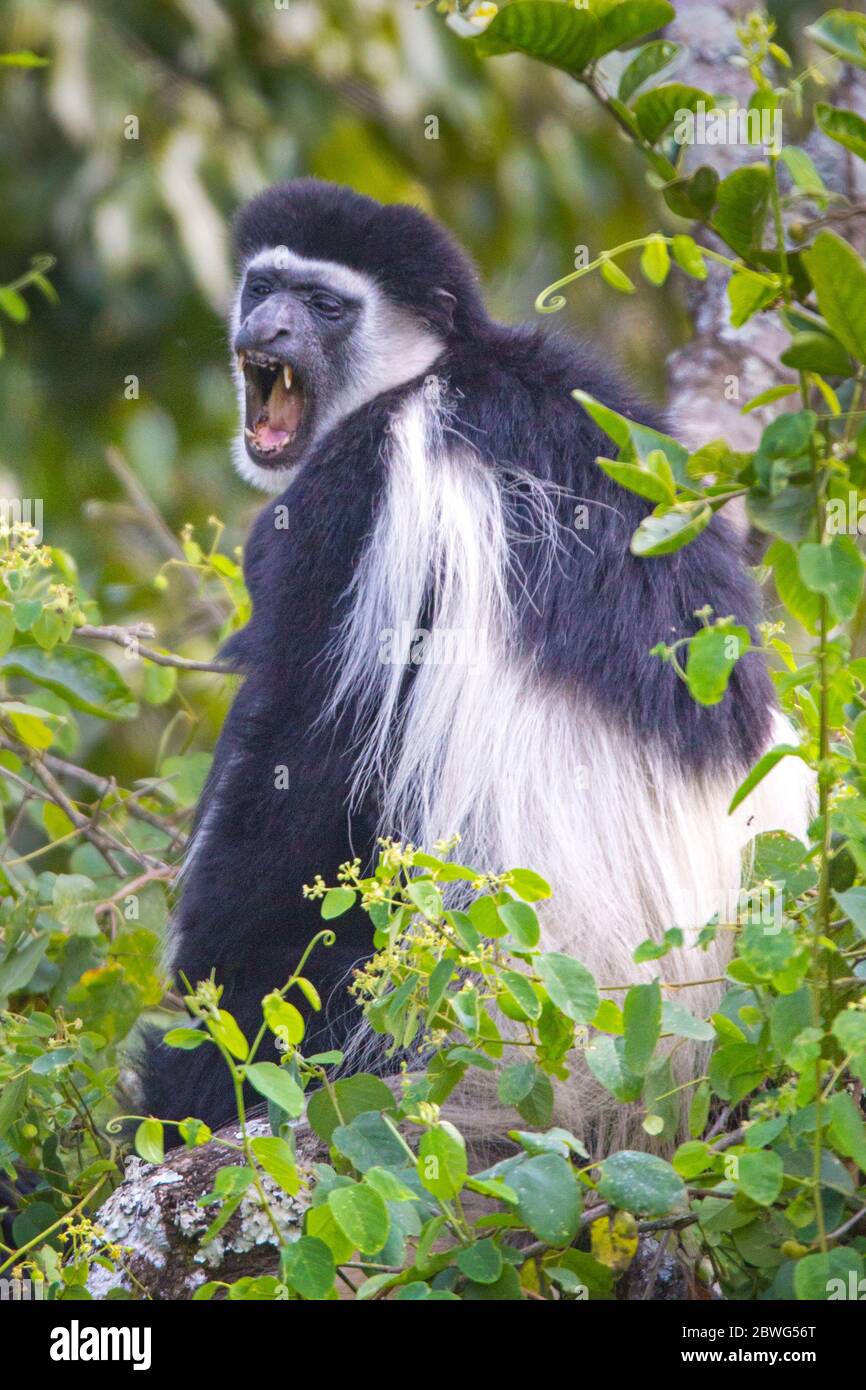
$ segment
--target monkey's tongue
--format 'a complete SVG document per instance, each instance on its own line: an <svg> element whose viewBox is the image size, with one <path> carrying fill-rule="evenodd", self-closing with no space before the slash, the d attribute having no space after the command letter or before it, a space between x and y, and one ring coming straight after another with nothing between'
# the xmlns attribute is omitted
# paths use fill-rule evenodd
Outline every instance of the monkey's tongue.
<svg viewBox="0 0 866 1390"><path fill-rule="evenodd" d="M259 425L255 431L255 442L257 447L262 450L282 450L291 438L289 431L282 429L274 429L268 422Z"/></svg>
<svg viewBox="0 0 866 1390"><path fill-rule="evenodd" d="M304 407L303 392L299 385L293 383L291 389L287 389L282 375L275 382L261 418L255 429L255 439L256 447L266 452L280 451L288 445L296 434L301 422Z"/></svg>

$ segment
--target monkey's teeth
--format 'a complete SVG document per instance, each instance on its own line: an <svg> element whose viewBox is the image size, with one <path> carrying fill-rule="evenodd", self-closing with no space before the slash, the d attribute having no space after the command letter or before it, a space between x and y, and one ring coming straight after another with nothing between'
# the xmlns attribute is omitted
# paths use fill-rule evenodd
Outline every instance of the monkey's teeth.
<svg viewBox="0 0 866 1390"><path fill-rule="evenodd" d="M256 435L254 431L246 427L244 432L246 437L254 442L256 438Z"/></svg>
<svg viewBox="0 0 866 1390"><path fill-rule="evenodd" d="M246 362L246 354L242 351L237 354L237 367L240 372L243 373Z"/></svg>
<svg viewBox="0 0 866 1390"><path fill-rule="evenodd" d="M283 366L283 377L286 388L289 392L292 388L293 372L292 367L287 364Z"/></svg>

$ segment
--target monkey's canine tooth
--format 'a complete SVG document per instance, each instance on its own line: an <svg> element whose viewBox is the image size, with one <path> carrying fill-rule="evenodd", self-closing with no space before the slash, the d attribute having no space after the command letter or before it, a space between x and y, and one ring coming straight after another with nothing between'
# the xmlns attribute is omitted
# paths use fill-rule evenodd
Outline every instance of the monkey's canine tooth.
<svg viewBox="0 0 866 1390"><path fill-rule="evenodd" d="M246 437L251 440L255 440L256 436L255 432L246 427L244 431Z"/></svg>
<svg viewBox="0 0 866 1390"><path fill-rule="evenodd" d="M292 367L286 364L283 367L283 377L286 389L290 391L292 389L293 373Z"/></svg>
<svg viewBox="0 0 866 1390"><path fill-rule="evenodd" d="M241 350L237 355L237 367L240 372L243 373L246 362L246 354Z"/></svg>

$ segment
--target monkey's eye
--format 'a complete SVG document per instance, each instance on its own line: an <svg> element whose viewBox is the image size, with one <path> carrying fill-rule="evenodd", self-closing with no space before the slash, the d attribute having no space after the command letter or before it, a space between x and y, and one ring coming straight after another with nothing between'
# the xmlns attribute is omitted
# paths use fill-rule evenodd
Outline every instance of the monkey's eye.
<svg viewBox="0 0 866 1390"><path fill-rule="evenodd" d="M344 303L335 296L324 292L314 292L307 301L315 311L324 317L331 319L338 319L344 311Z"/></svg>
<svg viewBox="0 0 866 1390"><path fill-rule="evenodd" d="M248 282L247 287L248 292L253 296L257 298L263 298L272 292L272 285L267 279L261 278L257 278Z"/></svg>

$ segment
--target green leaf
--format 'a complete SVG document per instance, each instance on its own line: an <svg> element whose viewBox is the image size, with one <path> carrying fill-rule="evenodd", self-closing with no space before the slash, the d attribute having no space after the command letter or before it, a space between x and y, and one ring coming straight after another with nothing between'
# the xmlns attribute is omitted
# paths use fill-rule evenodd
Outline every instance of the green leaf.
<svg viewBox="0 0 866 1390"><path fill-rule="evenodd" d="M387 1206L379 1194L368 1185L359 1183L348 1187L335 1188L329 1195L327 1201L336 1223L353 1247L363 1254L372 1254L381 1249L388 1237L391 1222Z"/></svg>
<svg viewBox="0 0 866 1390"><path fill-rule="evenodd" d="M38 717L34 708L15 701L4 701L2 707L3 713L11 720L17 737L28 747L44 752L51 744L55 736L48 724Z"/></svg>
<svg viewBox="0 0 866 1390"><path fill-rule="evenodd" d="M847 1009L838 1015L834 1021L832 1030L834 1035L846 1053L850 1054L854 1057L861 1057L866 1056L866 1013L855 1009Z"/></svg>
<svg viewBox="0 0 866 1390"><path fill-rule="evenodd" d="M742 327L753 315L763 310L777 298L780 292L780 285L776 283L768 283L746 272L738 271L731 275L727 285L727 293L730 304L731 323L734 328Z"/></svg>
<svg viewBox="0 0 866 1390"><path fill-rule="evenodd" d="M52 904L55 916L71 934L94 937L100 933L95 914L95 907L102 899L102 895L93 880L82 874L58 874L52 886Z"/></svg>
<svg viewBox="0 0 866 1390"><path fill-rule="evenodd" d="M209 1035L202 1030L190 1027L178 1027L169 1030L164 1034L161 1040L163 1044L186 1051L196 1050L200 1046L211 1041Z"/></svg>
<svg viewBox="0 0 866 1390"><path fill-rule="evenodd" d="M851 921L860 936L866 938L866 887L855 887L843 892L835 892L833 895L844 913ZM858 722L866 717L862 715L858 717Z"/></svg>
<svg viewBox="0 0 866 1390"><path fill-rule="evenodd" d="M29 1088L29 1075L25 1072L11 1081L5 1082L0 1093L0 1135L4 1135L23 1109L26 1102Z"/></svg>
<svg viewBox="0 0 866 1390"><path fill-rule="evenodd" d="M0 601L0 656L5 656L13 643L16 629L14 612L10 605Z"/></svg>
<svg viewBox="0 0 866 1390"><path fill-rule="evenodd" d="M24 323L29 317L30 311L25 299L18 291L9 286L0 286L0 309L12 320L17 323Z"/></svg>
<svg viewBox="0 0 866 1390"><path fill-rule="evenodd" d="M35 973L49 945L49 935L45 933L29 941L9 955L0 966L0 998L5 999L26 987Z"/></svg>
<svg viewBox="0 0 866 1390"><path fill-rule="evenodd" d="M159 767L160 778L169 779L163 787L181 807L192 807L198 800L204 787L213 759L212 753L199 752L168 757L163 760Z"/></svg>
<svg viewBox="0 0 866 1390"><path fill-rule="evenodd" d="M63 809L51 802L44 802L41 813L43 825L49 838L53 841L61 839L75 830L73 823Z"/></svg>
<svg viewBox="0 0 866 1390"><path fill-rule="evenodd" d="M598 16L601 32L595 43L593 58L599 58L614 50L622 47L668 24L675 16L674 7L665 0L618 0L614 5L605 0L596 0L589 8L595 9ZM666 45L672 49L676 45Z"/></svg>
<svg viewBox="0 0 866 1390"><path fill-rule="evenodd" d="M821 313L835 337L860 363L866 363L866 263L849 244L833 232L821 230L811 247L803 252L803 261L813 284Z"/></svg>
<svg viewBox="0 0 866 1390"><path fill-rule="evenodd" d="M259 1094L272 1101L292 1118L298 1118L304 1111L304 1096L300 1087L293 1079L287 1069L271 1062L257 1062L246 1067L244 1073L246 1079Z"/></svg>
<svg viewBox="0 0 866 1390"><path fill-rule="evenodd" d="M333 1286L336 1272L333 1254L324 1242L312 1236L302 1236L283 1245L281 1253L281 1271L284 1281L304 1298L314 1300L325 1299Z"/></svg>
<svg viewBox="0 0 866 1390"><path fill-rule="evenodd" d="M713 1162L716 1156L707 1143L699 1141L691 1141L680 1145L677 1149L672 1160L675 1170L684 1180L688 1181L703 1173L711 1172L713 1168Z"/></svg>
<svg viewBox="0 0 866 1390"><path fill-rule="evenodd" d="M712 1041L714 1037L714 1029L706 1020L698 1018L677 1001L665 1000L662 1007L662 1032L699 1041Z"/></svg>
<svg viewBox="0 0 866 1390"><path fill-rule="evenodd" d="M340 1153L347 1157L358 1172L364 1173L375 1167L404 1167L409 1159L399 1139L383 1117L378 1111L367 1111L358 1115L348 1124L335 1126L331 1138L331 1144Z"/></svg>
<svg viewBox="0 0 866 1390"><path fill-rule="evenodd" d="M738 625L726 624L700 630L689 642L686 670L686 683L693 698L705 707L720 703L726 693L730 677L736 663L750 648L750 637L747 629Z"/></svg>
<svg viewBox="0 0 866 1390"><path fill-rule="evenodd" d="M257 1160L268 1175L284 1190L293 1196L300 1191L300 1179L292 1149L287 1141L275 1136L262 1136L251 1139L251 1148Z"/></svg>
<svg viewBox="0 0 866 1390"><path fill-rule="evenodd" d="M412 879L407 886L407 894L413 903L428 921L437 921L442 917L443 907L441 894L436 885L428 880L418 880Z"/></svg>
<svg viewBox="0 0 866 1390"><path fill-rule="evenodd" d="M712 510L708 503L700 500L685 502L645 518L632 537L630 545L631 552L636 556L646 558L674 553L697 538L709 523L712 517Z"/></svg>
<svg viewBox="0 0 866 1390"><path fill-rule="evenodd" d="M163 1126L162 1122L156 1119L150 1118L139 1124L136 1130L134 1141L135 1148L138 1154L148 1162L159 1165L164 1161L164 1147Z"/></svg>
<svg viewBox="0 0 866 1390"><path fill-rule="evenodd" d="M206 1021L207 1028L216 1041L220 1043L235 1057L242 1061L246 1059L249 1050L247 1041L233 1016L227 1011L220 1009L217 1018L209 1017Z"/></svg>
<svg viewBox="0 0 866 1390"><path fill-rule="evenodd" d="M659 981L655 979L651 983L634 986L627 993L623 1010L624 1040L623 1056L627 1069L637 1076L643 1076L649 1067L661 1030L662 1005Z"/></svg>
<svg viewBox="0 0 866 1390"><path fill-rule="evenodd" d="M210 1127L202 1121L194 1117L187 1117L178 1124L178 1134L186 1146L191 1149L202 1146L210 1142L213 1136Z"/></svg>
<svg viewBox="0 0 866 1390"><path fill-rule="evenodd" d="M551 0L517 0L499 12L475 42L476 51L486 57L519 51L573 75L580 74L594 56L600 37L598 21L587 9L576 9Z"/></svg>
<svg viewBox="0 0 866 1390"><path fill-rule="evenodd" d="M691 1136L695 1139L704 1132L708 1121L711 1097L711 1090L708 1082L704 1080L700 1083L695 1092L690 1103L688 1118L688 1129Z"/></svg>
<svg viewBox="0 0 866 1390"><path fill-rule="evenodd" d="M542 1005L531 983L525 976L513 971L503 969L500 973L500 979L506 987L508 992L518 1005L524 1016L532 1020L536 1020L541 1017Z"/></svg>
<svg viewBox="0 0 866 1390"><path fill-rule="evenodd" d="M747 257L752 249L760 246L768 210L771 186L770 172L767 163L757 163L739 168L722 180L718 186L716 206L712 221L713 227L726 242L742 256Z"/></svg>
<svg viewBox="0 0 866 1390"><path fill-rule="evenodd" d="M396 1108L393 1094L382 1079L372 1074L360 1073L334 1082L330 1089L335 1096L339 1114L335 1108L328 1089L324 1088L311 1094L307 1106L307 1120L313 1130L326 1144L330 1143L332 1135L337 1125L348 1124L360 1114L370 1111L391 1112Z"/></svg>
<svg viewBox="0 0 866 1390"><path fill-rule="evenodd" d="M772 1044L780 1057L787 1058L796 1037L809 1026L812 1018L811 999L808 990L804 988L787 995L781 996L775 1000L772 1006L770 1023Z"/></svg>
<svg viewBox="0 0 866 1390"><path fill-rule="evenodd" d="M603 279L613 288L621 292L630 294L635 292L636 287L624 270L612 259L606 258L601 261L600 272Z"/></svg>
<svg viewBox="0 0 866 1390"><path fill-rule="evenodd" d="M146 660L145 664L143 694L146 701L151 704L157 706L167 703L174 693L177 685L177 669L173 667L165 667Z"/></svg>
<svg viewBox="0 0 866 1390"><path fill-rule="evenodd" d="M803 750L799 746L789 745L777 745L766 753L762 757L749 773L735 793L728 808L728 814L732 813L745 799L749 794L785 756L792 756L805 757Z"/></svg>
<svg viewBox="0 0 866 1390"><path fill-rule="evenodd" d="M497 908L498 916L507 928L513 940L522 948L531 948L537 945L540 938L540 928L536 914L528 903L521 901L507 901Z"/></svg>
<svg viewBox="0 0 866 1390"><path fill-rule="evenodd" d="M595 980L589 971L572 957L559 953L546 953L536 959L535 968L551 1000L567 1017L580 1024L590 1024L596 1013L599 1005L599 996Z"/></svg>
<svg viewBox="0 0 866 1390"><path fill-rule="evenodd" d="M462 1273L473 1282L483 1284L493 1284L499 1279L503 1265L502 1254L491 1238L476 1241L459 1251L456 1262Z"/></svg>
<svg viewBox="0 0 866 1390"><path fill-rule="evenodd" d="M636 1077L628 1071L624 1063L622 1039L606 1036L596 1036L585 1049L584 1057L590 1070L599 1082L618 1100L624 1103L632 1102L640 1096L642 1088L642 1077Z"/></svg>
<svg viewBox="0 0 866 1390"><path fill-rule="evenodd" d="M530 903L551 897L552 893L551 887L540 875L529 869L518 868L510 871L509 878L509 885L518 896L524 901Z"/></svg>
<svg viewBox="0 0 866 1390"><path fill-rule="evenodd" d="M365 1182L380 1194L383 1200L402 1202L419 1200L418 1194L414 1191L392 1170L377 1166L373 1166L367 1169L364 1175Z"/></svg>
<svg viewBox="0 0 866 1390"><path fill-rule="evenodd" d="M673 237L672 248L673 256L677 263L684 272L693 278L704 281L707 277L707 271L701 247L692 237L685 234L679 234Z"/></svg>
<svg viewBox="0 0 866 1390"><path fill-rule="evenodd" d="M518 1215L538 1238L551 1246L560 1247L570 1245L579 1230L581 1207L581 1190L571 1167L566 1159L556 1153L546 1153L529 1158L508 1172L508 1183L518 1195Z"/></svg>
<svg viewBox="0 0 866 1390"><path fill-rule="evenodd" d="M531 1092L536 1079L537 1069L533 1061L526 1061L512 1064L504 1068L500 1074L498 1086L498 1097L503 1105L515 1106Z"/></svg>
<svg viewBox="0 0 866 1390"><path fill-rule="evenodd" d="M21 68L29 68L42 67L49 64L49 59L38 55L29 50L21 50L12 52L0 53L0 65Z"/></svg>
<svg viewBox="0 0 866 1390"><path fill-rule="evenodd" d="M9 675L23 676L60 696L76 709L109 720L127 720L137 717L138 707L130 691L115 669L105 658L85 648L67 645L47 651L36 645L24 644L9 651L0 661L0 669Z"/></svg>
<svg viewBox="0 0 866 1390"><path fill-rule="evenodd" d="M790 345L781 355L781 362L794 370L810 371L825 376L848 376L852 374L852 365L850 357L840 343L831 335L818 331L802 331L794 334Z"/></svg>
<svg viewBox="0 0 866 1390"><path fill-rule="evenodd" d="M621 450L630 450L643 465L662 476L657 467L655 457L659 451L664 455L672 472L684 485L688 485L688 478L684 471L689 457L688 451L673 438L649 427L615 412L582 390L574 390L571 395L586 411L602 430L610 436Z"/></svg>
<svg viewBox="0 0 866 1390"><path fill-rule="evenodd" d="M782 1189L784 1170L782 1157L774 1151L767 1150L753 1153L742 1153L737 1160L738 1184L742 1191L754 1201L763 1206L771 1206L777 1199Z"/></svg>
<svg viewBox="0 0 866 1390"><path fill-rule="evenodd" d="M640 262L642 273L649 282L657 286L663 285L668 275L670 268L670 257L666 243L663 237L657 234L650 237L643 249Z"/></svg>
<svg viewBox="0 0 866 1390"><path fill-rule="evenodd" d="M423 1185L433 1196L448 1200L458 1195L464 1185L468 1171L465 1145L462 1137L452 1124L442 1121L422 1134L418 1149L417 1172Z"/></svg>
<svg viewBox="0 0 866 1390"><path fill-rule="evenodd" d="M603 472L619 485L657 504L671 504L675 497L675 484L663 477L636 463L624 463L599 456L596 461Z"/></svg>
<svg viewBox="0 0 866 1390"><path fill-rule="evenodd" d="M800 575L796 549L781 539L775 539L767 552L765 562L772 566L775 585L780 598L787 609L808 632L816 634L820 617L820 598L803 583Z"/></svg>
<svg viewBox="0 0 866 1390"><path fill-rule="evenodd" d="M670 1164L655 1155L626 1150L613 1155L600 1165L601 1173L598 1189L600 1195L620 1208L641 1216L660 1217L667 1215L683 1203L686 1193L682 1180Z"/></svg>
<svg viewBox="0 0 866 1390"><path fill-rule="evenodd" d="M547 1126L552 1122L554 1103L553 1085L549 1075L537 1068L532 1089L515 1107L525 1123L541 1127Z"/></svg>
<svg viewBox="0 0 866 1390"><path fill-rule="evenodd" d="M332 920L342 915L353 907L356 899L356 891L346 887L338 887L327 890L321 902L321 917L325 920Z"/></svg>
<svg viewBox="0 0 866 1390"><path fill-rule="evenodd" d="M498 1280L492 1284L482 1284L474 1282L467 1282L462 1295L464 1301L522 1301L523 1297L518 1273L511 1264L504 1264L502 1272ZM445 1290L435 1290L428 1296L432 1299L438 1297L456 1297Z"/></svg>
<svg viewBox="0 0 866 1390"><path fill-rule="evenodd" d="M672 83L656 87L638 97L633 108L641 133L648 144L655 145L681 113L696 111L700 102L704 102L708 110L714 106L713 97L703 90L680 83Z"/></svg>
<svg viewBox="0 0 866 1390"><path fill-rule="evenodd" d="M834 536L829 543L804 543L797 554L801 579L809 590L827 597L832 612L838 621L844 621L853 617L857 609L864 583L864 560L854 540L849 536Z"/></svg>
<svg viewBox="0 0 866 1390"><path fill-rule="evenodd" d="M825 103L818 103L815 108L816 121L822 132L866 161L866 120L852 111L834 107Z"/></svg>
<svg viewBox="0 0 866 1390"><path fill-rule="evenodd" d="M756 528L766 533L794 542L802 540L812 528L814 495L809 487L786 486L783 491L772 496L759 493L753 490L747 496L746 503L749 519Z"/></svg>
<svg viewBox="0 0 866 1390"><path fill-rule="evenodd" d="M813 161L806 151L796 146L789 146L782 149L781 157L798 191L822 198L827 192L824 182Z"/></svg>
<svg viewBox="0 0 866 1390"><path fill-rule="evenodd" d="M860 1168L866 1174L866 1126L859 1108L847 1092L838 1092L831 1097L829 1104L830 1123L829 1138L834 1147L843 1155L854 1160Z"/></svg>
<svg viewBox="0 0 866 1390"><path fill-rule="evenodd" d="M709 1077L712 1087L721 1098L736 1104L763 1081L766 1071L757 1047L749 1043L731 1042L718 1047L711 1060L709 1071Z"/></svg>
<svg viewBox="0 0 866 1390"><path fill-rule="evenodd" d="M714 207L719 181L719 176L715 169L708 165L702 165L691 175L672 180L663 190L664 199L670 209L682 218L707 220Z"/></svg>
<svg viewBox="0 0 866 1390"><path fill-rule="evenodd" d="M655 40L642 47L623 72L619 82L618 95L620 101L627 103L634 94L645 82L671 64L682 50L680 46L667 40Z"/></svg>
<svg viewBox="0 0 866 1390"><path fill-rule="evenodd" d="M298 1009L286 1000L276 991L263 998L262 1004L264 1018L270 1030L276 1035L291 1045L297 1045L304 1039L305 1025L303 1017Z"/></svg>
<svg viewBox="0 0 866 1390"><path fill-rule="evenodd" d="M866 15L835 8L827 12L813 24L806 26L805 33L824 49L855 65L866 68Z"/></svg>
<svg viewBox="0 0 866 1390"><path fill-rule="evenodd" d="M864 1262L862 1256L852 1248L837 1246L825 1254L819 1253L807 1255L796 1261L794 1272L794 1287L797 1299L805 1301L819 1301L849 1299L852 1285L858 1292L855 1296L859 1298L860 1281L863 1275Z"/></svg>
<svg viewBox="0 0 866 1390"><path fill-rule="evenodd" d="M335 1262L341 1264L351 1259L356 1247L339 1226L328 1202L324 1201L320 1205L308 1209L305 1216L305 1234L324 1243L331 1252Z"/></svg>

